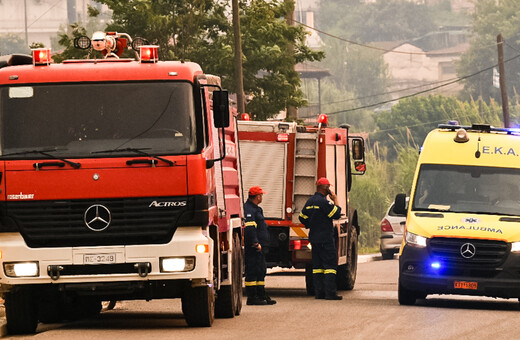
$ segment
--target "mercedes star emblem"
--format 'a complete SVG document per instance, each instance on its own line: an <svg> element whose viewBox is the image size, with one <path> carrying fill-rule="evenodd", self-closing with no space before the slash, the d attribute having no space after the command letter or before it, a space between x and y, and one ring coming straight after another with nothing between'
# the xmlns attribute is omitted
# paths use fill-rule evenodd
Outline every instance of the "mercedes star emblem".
<svg viewBox="0 0 520 340"><path fill-rule="evenodd" d="M464 243L460 248L460 252L461 256L467 259L469 259L475 256L476 251L476 247L471 243Z"/></svg>
<svg viewBox="0 0 520 340"><path fill-rule="evenodd" d="M110 225L111 221L111 214L108 208L102 205L96 204L91 206L85 211L84 216L84 223L90 230L95 231L102 231L106 229Z"/></svg>

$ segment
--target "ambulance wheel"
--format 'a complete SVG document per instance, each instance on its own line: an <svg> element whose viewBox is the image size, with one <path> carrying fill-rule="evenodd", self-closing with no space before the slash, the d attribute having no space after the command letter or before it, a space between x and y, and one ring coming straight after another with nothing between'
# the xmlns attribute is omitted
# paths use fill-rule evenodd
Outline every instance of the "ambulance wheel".
<svg viewBox="0 0 520 340"><path fill-rule="evenodd" d="M312 296L314 296L315 295L313 283L313 277L312 272L313 274L313 268L312 263L308 263L306 264L305 273L305 277L306 289L307 295Z"/></svg>
<svg viewBox="0 0 520 340"><path fill-rule="evenodd" d="M337 290L351 290L354 288L357 274L358 248L358 238L357 231L355 227L351 227L348 250L347 263L343 265L338 266L337 275Z"/></svg>
<svg viewBox="0 0 520 340"><path fill-rule="evenodd" d="M416 292L414 291L409 290L405 288L399 282L398 291L398 300L400 305L414 305L418 297Z"/></svg>
<svg viewBox="0 0 520 340"><path fill-rule="evenodd" d="M185 291L182 298L182 310L188 326L193 327L210 327L214 321L215 303L213 288L208 286L198 287L192 287L188 286Z"/></svg>
<svg viewBox="0 0 520 340"><path fill-rule="evenodd" d="M5 310L7 325L7 330L9 334L30 334L35 333L38 322L38 318L37 303L34 302L32 291L27 289L20 289L5 294L4 299Z"/></svg>

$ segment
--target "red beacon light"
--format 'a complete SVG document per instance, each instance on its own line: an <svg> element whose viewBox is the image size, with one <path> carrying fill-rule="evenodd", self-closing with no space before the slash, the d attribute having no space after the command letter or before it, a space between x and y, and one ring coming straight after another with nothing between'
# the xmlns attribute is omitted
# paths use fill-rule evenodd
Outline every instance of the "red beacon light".
<svg viewBox="0 0 520 340"><path fill-rule="evenodd" d="M159 46L155 45L144 45L140 46L140 62L143 63L157 63L159 58L158 57L158 50Z"/></svg>
<svg viewBox="0 0 520 340"><path fill-rule="evenodd" d="M250 115L246 113L242 113L244 114L241 114L241 120L248 121L252 120L251 119Z"/></svg>
<svg viewBox="0 0 520 340"><path fill-rule="evenodd" d="M277 141L280 142L288 142L289 140L289 134L285 133L279 133L281 134L277 134Z"/></svg>
<svg viewBox="0 0 520 340"><path fill-rule="evenodd" d="M318 118L318 123L326 126L328 123L328 118L326 114L320 114Z"/></svg>
<svg viewBox="0 0 520 340"><path fill-rule="evenodd" d="M32 49L33 63L33 65L49 65L51 62L51 57L50 48L41 48L37 49Z"/></svg>

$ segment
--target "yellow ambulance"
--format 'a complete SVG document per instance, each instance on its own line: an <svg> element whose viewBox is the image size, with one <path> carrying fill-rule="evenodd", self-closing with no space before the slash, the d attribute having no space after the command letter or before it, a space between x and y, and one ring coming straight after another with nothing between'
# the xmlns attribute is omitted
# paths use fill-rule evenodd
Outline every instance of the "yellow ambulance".
<svg viewBox="0 0 520 340"><path fill-rule="evenodd" d="M407 212L405 235L400 251L398 298L401 305L413 305L417 299L424 299L429 294L456 294L511 298L520 298L520 129L495 128L488 125L461 126L448 124L440 126L428 134L422 147L415 174L409 203L407 209L404 193L396 196L395 211Z"/></svg>

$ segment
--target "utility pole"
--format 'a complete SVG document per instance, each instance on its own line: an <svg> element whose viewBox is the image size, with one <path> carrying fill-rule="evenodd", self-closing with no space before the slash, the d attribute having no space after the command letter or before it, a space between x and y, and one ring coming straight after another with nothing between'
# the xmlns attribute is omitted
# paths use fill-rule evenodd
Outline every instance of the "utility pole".
<svg viewBox="0 0 520 340"><path fill-rule="evenodd" d="M235 74L236 87L237 97L237 110L239 114L245 113L245 101L243 87L243 78L242 57L241 40L240 29L239 6L238 0L232 0L232 18L234 37L234 44L235 48L234 52Z"/></svg>
<svg viewBox="0 0 520 340"><path fill-rule="evenodd" d="M286 19L287 24L291 26L294 25L294 13L295 1L293 0L284 0L284 2L289 4L289 9L287 14ZM298 112L296 107L287 104L286 109L286 114L288 119L291 120L296 120L298 117ZM287 52L290 57L294 56L294 46L291 42L287 48Z"/></svg>
<svg viewBox="0 0 520 340"><path fill-rule="evenodd" d="M27 0L24 0L24 12L25 30L25 42L27 47L29 46L28 35L27 17Z"/></svg>
<svg viewBox="0 0 520 340"><path fill-rule="evenodd" d="M503 38L501 32L497 37L498 58L499 74L499 81L500 85L501 97L503 112L504 128L510 128L509 117L509 112L507 91L506 82L506 77L504 61L503 46Z"/></svg>

